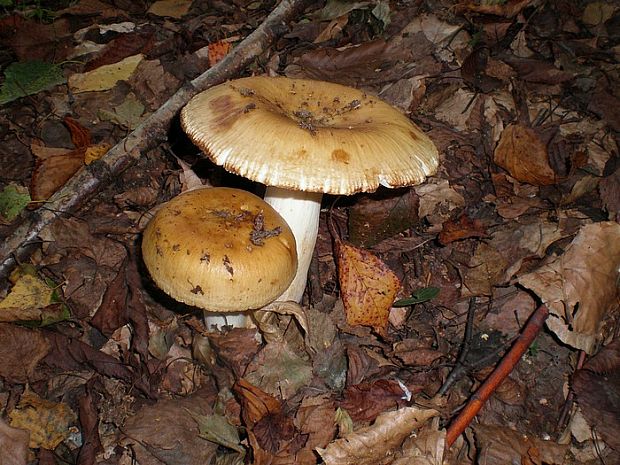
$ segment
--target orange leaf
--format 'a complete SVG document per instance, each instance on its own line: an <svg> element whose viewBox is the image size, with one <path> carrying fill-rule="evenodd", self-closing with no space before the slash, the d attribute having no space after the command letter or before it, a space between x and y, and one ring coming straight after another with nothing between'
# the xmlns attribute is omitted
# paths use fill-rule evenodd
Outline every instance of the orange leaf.
<svg viewBox="0 0 620 465"><path fill-rule="evenodd" d="M231 48L231 44L229 42L219 41L208 45L208 53L209 65L213 66L221 60L227 55Z"/></svg>
<svg viewBox="0 0 620 465"><path fill-rule="evenodd" d="M91 145L91 138L89 130L84 127L75 120L69 116L66 116L63 121L69 130L71 134L71 138L74 145L77 149L84 149Z"/></svg>
<svg viewBox="0 0 620 465"><path fill-rule="evenodd" d="M84 149L76 149L65 153L48 157L43 159L37 158L30 185L30 192L32 200L39 201L46 200L72 177L84 163Z"/></svg>
<svg viewBox="0 0 620 465"><path fill-rule="evenodd" d="M244 410L244 418L248 427L251 428L267 415L280 413L281 409L281 402L277 399L241 378L237 381L233 387L234 391L239 397Z"/></svg>
<svg viewBox="0 0 620 465"><path fill-rule="evenodd" d="M357 248L349 244L338 242L337 252L338 274L342 298L348 323L352 325L361 325L373 327L379 334L384 335L387 329L389 312L400 286L400 280L378 257L366 250Z"/></svg>
<svg viewBox="0 0 620 465"><path fill-rule="evenodd" d="M450 220L442 224L442 230L439 235L438 239L441 244L445 245L458 240L473 237L486 237L488 236L481 221L477 219L470 219L467 215L463 214L455 221Z"/></svg>

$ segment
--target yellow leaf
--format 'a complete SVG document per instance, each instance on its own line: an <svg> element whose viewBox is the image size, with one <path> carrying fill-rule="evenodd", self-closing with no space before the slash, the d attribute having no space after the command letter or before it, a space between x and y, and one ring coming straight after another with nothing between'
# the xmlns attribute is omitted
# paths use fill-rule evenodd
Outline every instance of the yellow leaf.
<svg viewBox="0 0 620 465"><path fill-rule="evenodd" d="M91 71L84 73L77 73L69 77L68 81L70 89L74 93L78 93L92 91L99 91L108 90L114 87L118 81L127 80L133 73L145 56L141 54L137 54L126 58L116 63L101 66Z"/></svg>
<svg viewBox="0 0 620 465"><path fill-rule="evenodd" d="M366 250L341 242L338 246L337 256L338 266L338 273L342 299L344 304L347 320L350 325L361 325L373 327L380 335L386 334L389 312L400 286L400 280L378 257Z"/></svg>
<svg viewBox="0 0 620 465"><path fill-rule="evenodd" d="M42 308L48 306L51 302L53 290L43 280L31 275L25 274L18 279L5 299L0 302L0 309L22 309L27 310L33 308Z"/></svg>
<svg viewBox="0 0 620 465"><path fill-rule="evenodd" d="M99 143L101 144L94 145L86 148L84 156L84 164L88 165L95 161L99 159L107 153L110 148L110 144L106 143Z"/></svg>
<svg viewBox="0 0 620 465"><path fill-rule="evenodd" d="M27 389L22 395L18 404L9 414L10 426L30 431L29 448L41 448L53 450L70 434L69 428L70 424L76 421L76 415L66 404L53 402L43 399L33 392Z"/></svg>

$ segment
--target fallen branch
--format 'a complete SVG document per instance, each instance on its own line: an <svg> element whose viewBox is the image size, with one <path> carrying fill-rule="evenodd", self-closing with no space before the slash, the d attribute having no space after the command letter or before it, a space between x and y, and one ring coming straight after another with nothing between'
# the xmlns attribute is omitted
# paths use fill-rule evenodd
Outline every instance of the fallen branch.
<svg viewBox="0 0 620 465"><path fill-rule="evenodd" d="M548 308L544 305L540 305L531 316L514 344L511 348L504 356L495 369L474 394L457 417L450 425L447 430L445 443L447 450L471 422L486 401L506 377L510 374L525 352L530 346L541 330L549 314Z"/></svg>
<svg viewBox="0 0 620 465"><path fill-rule="evenodd" d="M282 0L280 4L272 11L260 26L247 37L220 62L189 83L180 88L164 105L151 115L137 128L124 139L118 143L103 157L98 161L82 168L38 210L26 213L18 227L0 246L0 280L6 279L15 264L28 258L42 231L58 217L75 211L109 182L138 160L143 152L154 147L165 139L170 121L189 100L198 93L235 76L270 45L280 35L286 30L285 25L312 3L308 0Z"/></svg>

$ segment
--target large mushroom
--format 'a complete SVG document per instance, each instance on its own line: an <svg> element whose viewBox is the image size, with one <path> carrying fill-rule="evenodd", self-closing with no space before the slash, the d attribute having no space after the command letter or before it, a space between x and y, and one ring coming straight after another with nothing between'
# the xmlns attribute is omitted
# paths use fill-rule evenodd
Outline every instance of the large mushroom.
<svg viewBox="0 0 620 465"><path fill-rule="evenodd" d="M417 184L436 171L439 156L435 145L406 115L378 98L360 90L332 83L310 80L260 76L238 79L213 87L195 96L181 111L181 125L190 138L212 161L230 171L267 186L264 199L282 215L291 228L297 241L298 267L295 279L278 300L301 301L317 235L321 201L323 193L344 195L375 191L379 186L398 187Z"/></svg>
<svg viewBox="0 0 620 465"><path fill-rule="evenodd" d="M207 325L224 325L242 326L247 318L238 312L260 308L276 299L289 285L295 275L297 265L295 239L288 225L272 207L253 194L242 190L222 187L190 190L170 200L152 217L143 234L142 245L143 259L152 278L159 288L178 301L205 309Z"/></svg>

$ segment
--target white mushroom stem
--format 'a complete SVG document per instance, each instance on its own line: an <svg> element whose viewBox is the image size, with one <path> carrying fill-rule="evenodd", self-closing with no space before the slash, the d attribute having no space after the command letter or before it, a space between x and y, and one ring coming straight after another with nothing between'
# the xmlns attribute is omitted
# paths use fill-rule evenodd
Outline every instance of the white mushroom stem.
<svg viewBox="0 0 620 465"><path fill-rule="evenodd" d="M284 219L291 229L295 238L298 260L298 266L296 275L289 288L276 300L301 302L306 285L308 272L316 242L318 231L322 193L295 191L276 187L268 186L265 193L264 200L274 208Z"/></svg>
<svg viewBox="0 0 620 465"><path fill-rule="evenodd" d="M220 313L205 311L204 314L204 321L208 332L213 327L221 328L226 325L231 326L234 328L248 328L252 327L252 324L247 312L234 312Z"/></svg>

